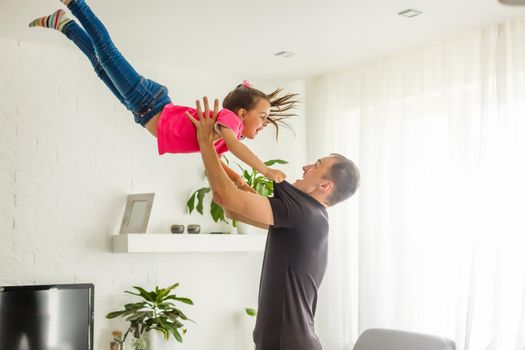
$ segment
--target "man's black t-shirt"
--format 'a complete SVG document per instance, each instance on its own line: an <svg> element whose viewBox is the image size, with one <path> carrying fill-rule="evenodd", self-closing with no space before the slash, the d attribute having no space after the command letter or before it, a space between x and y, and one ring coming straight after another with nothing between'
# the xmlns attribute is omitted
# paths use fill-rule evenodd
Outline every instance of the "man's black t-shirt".
<svg viewBox="0 0 525 350"><path fill-rule="evenodd" d="M326 269L327 259L328 215L325 207L316 200L287 182L274 185L274 197L269 199L273 211L274 225L270 227L266 244L260 283L258 313L253 337L257 350L318 350L323 349L314 329L314 318L317 300L317 293Z"/></svg>

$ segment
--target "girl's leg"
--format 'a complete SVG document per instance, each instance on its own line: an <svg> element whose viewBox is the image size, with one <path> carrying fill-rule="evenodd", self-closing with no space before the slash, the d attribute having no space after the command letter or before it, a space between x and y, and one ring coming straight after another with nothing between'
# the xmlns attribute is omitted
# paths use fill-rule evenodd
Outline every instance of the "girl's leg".
<svg viewBox="0 0 525 350"><path fill-rule="evenodd" d="M122 104L128 108L126 101L115 86L101 64L96 54L93 43L90 38L86 33L76 22L72 20L67 24L64 27L62 31L70 40L74 42L87 57L90 61L97 75L113 93Z"/></svg>
<svg viewBox="0 0 525 350"><path fill-rule="evenodd" d="M54 12L53 14L36 19L29 24L30 27L40 27L56 29L64 34L87 56L99 78L104 82L117 98L122 103L126 106L125 100L116 88L113 83L104 70L96 55L93 43L89 37L85 32L75 21L70 18L64 10L61 9Z"/></svg>
<svg viewBox="0 0 525 350"><path fill-rule="evenodd" d="M100 20L96 16L84 1L70 1L67 5L71 12L79 21L93 43L97 55L99 60L116 87L127 100L139 82L141 77L123 56L113 43L108 32Z"/></svg>
<svg viewBox="0 0 525 350"><path fill-rule="evenodd" d="M165 105L171 102L167 94L167 89L163 86L138 74L135 70L117 49L111 39L108 32L102 23L91 10L84 0L60 0L65 3L82 25L93 43L98 59L104 70L111 80L116 88L126 101L127 106L133 113L137 122L144 126L151 118L159 113L163 109Z"/></svg>

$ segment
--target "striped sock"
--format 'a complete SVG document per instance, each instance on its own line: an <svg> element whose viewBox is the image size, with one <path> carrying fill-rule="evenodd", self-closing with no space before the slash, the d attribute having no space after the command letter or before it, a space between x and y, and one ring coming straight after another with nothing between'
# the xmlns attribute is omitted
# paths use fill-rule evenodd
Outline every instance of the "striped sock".
<svg viewBox="0 0 525 350"><path fill-rule="evenodd" d="M72 20L64 10L60 9L51 14L51 15L38 18L29 23L29 27L37 27L52 28L62 32L63 27Z"/></svg>

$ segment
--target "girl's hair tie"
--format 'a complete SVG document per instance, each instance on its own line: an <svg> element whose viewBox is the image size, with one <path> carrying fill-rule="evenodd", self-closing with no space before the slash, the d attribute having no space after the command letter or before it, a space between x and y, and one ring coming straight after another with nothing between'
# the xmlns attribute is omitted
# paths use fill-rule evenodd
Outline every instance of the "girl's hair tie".
<svg viewBox="0 0 525 350"><path fill-rule="evenodd" d="M246 80L243 80L242 84L241 85L247 88L251 88L252 86L250 82Z"/></svg>

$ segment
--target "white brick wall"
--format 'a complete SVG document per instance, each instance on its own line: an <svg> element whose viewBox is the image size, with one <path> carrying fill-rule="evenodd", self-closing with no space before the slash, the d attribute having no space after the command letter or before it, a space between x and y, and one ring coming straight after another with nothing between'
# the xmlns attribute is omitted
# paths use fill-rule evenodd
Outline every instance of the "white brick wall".
<svg viewBox="0 0 525 350"><path fill-rule="evenodd" d="M157 156L155 139L132 121L132 117L94 74L88 61L78 51L0 39L0 285L88 282L96 283L95 349L108 349L111 330L124 324L104 319L105 314L130 299L122 292L134 285L152 287L158 284L164 286L177 281L181 283L179 294L193 298L196 305L185 310L198 324L189 326L189 330L181 349L245 350L250 348L252 321L243 315L244 306L256 307L256 303L262 254L114 254L110 252L110 235L118 231L127 193L156 192L148 232L167 232L172 223L200 223L205 231L226 229L213 223L208 217L190 216L185 213L185 202L190 192L205 183L202 177L203 168L198 154ZM224 77L207 73L190 72L154 64L136 64L137 71L168 86L172 100L177 103L191 105L195 99L205 95L223 97L233 86L246 77ZM297 137L284 130L277 146L271 130L249 145L264 159L279 157L293 163L285 168L291 179L298 175L304 158L304 124L301 117L292 123L296 127ZM293 90L302 92L303 83L290 85ZM272 88L276 86L258 84L264 88Z"/></svg>

